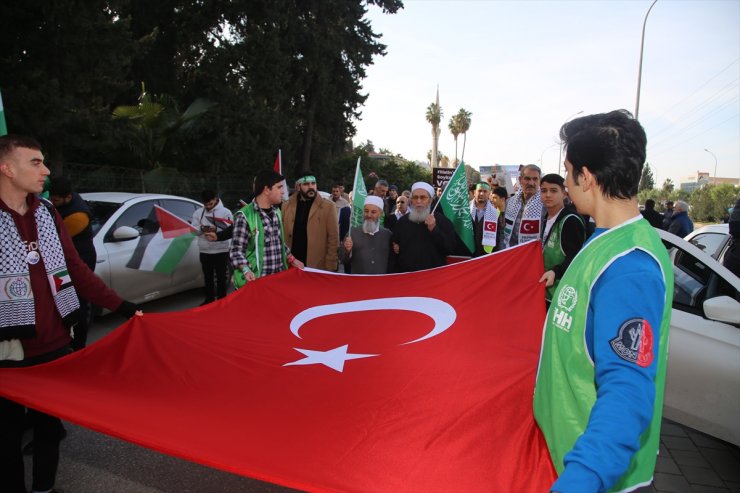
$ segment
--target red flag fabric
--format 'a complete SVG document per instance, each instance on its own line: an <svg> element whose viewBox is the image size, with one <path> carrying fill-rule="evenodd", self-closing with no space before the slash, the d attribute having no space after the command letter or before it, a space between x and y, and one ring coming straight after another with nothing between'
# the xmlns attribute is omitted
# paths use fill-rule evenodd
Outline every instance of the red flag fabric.
<svg viewBox="0 0 740 493"><path fill-rule="evenodd" d="M154 206L157 219L160 225L163 238L170 239L178 237L188 233L193 233L199 231L189 223L181 219L165 209L157 205Z"/></svg>
<svg viewBox="0 0 740 493"><path fill-rule="evenodd" d="M36 368L0 369L0 394L29 406L104 433L167 453L243 475L309 491L518 492L547 491L555 478L546 445L533 419L532 398L544 316L544 287L537 282L543 270L541 247L535 241L495 254L431 270L385 276L351 276L294 269L257 280L217 303L181 312L138 316L86 349Z"/></svg>
<svg viewBox="0 0 740 493"><path fill-rule="evenodd" d="M282 175L282 169L281 154L281 150L279 150L274 163L274 171Z"/></svg>

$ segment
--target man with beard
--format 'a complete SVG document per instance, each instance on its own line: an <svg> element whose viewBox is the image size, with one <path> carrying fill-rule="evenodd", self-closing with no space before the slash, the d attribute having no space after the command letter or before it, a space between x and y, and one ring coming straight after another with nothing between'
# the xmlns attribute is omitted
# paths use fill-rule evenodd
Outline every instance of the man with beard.
<svg viewBox="0 0 740 493"><path fill-rule="evenodd" d="M411 212L399 219L395 226L392 237L393 247L396 258L397 272L408 272L422 270L441 266L446 264L446 256L454 252L456 244L456 234L450 221L440 212L431 213L431 207L432 199L435 193L432 186L423 182L417 182L412 186L411 205Z"/></svg>
<svg viewBox="0 0 740 493"><path fill-rule="evenodd" d="M520 190L507 201L504 217L504 228L499 234L498 242L501 249L503 249L530 241L540 239L540 225L544 210L540 197L540 183L541 170L535 165L531 164L523 167L519 176Z"/></svg>
<svg viewBox="0 0 740 493"><path fill-rule="evenodd" d="M311 172L304 172L297 181L297 190L282 207L285 231L285 240L294 256L308 267L330 271L337 271L338 248L339 244L339 232L336 208L333 202L318 195L316 179Z"/></svg>
<svg viewBox="0 0 740 493"><path fill-rule="evenodd" d="M475 251L472 253L475 258L492 252L496 245L496 236L499 214L498 210L494 208L489 199L490 191L490 185L485 182L475 184L474 197L470 204L470 210L473 228Z"/></svg>
<svg viewBox="0 0 740 493"><path fill-rule="evenodd" d="M350 234L345 240L340 255L340 261L351 264L351 273L356 274L386 274L389 270L391 231L380 226L380 218L383 212L383 202L380 197L370 196L365 199L363 210L363 224L351 229Z"/></svg>

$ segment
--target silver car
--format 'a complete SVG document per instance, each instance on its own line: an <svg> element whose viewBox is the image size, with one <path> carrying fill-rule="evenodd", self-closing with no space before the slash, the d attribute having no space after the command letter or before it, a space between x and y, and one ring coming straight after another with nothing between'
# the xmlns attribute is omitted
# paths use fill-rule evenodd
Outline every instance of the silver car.
<svg viewBox="0 0 740 493"><path fill-rule="evenodd" d="M711 256L717 251L712 247L704 250L670 233L659 231L660 236L669 248L669 254L674 267L674 294L670 333L664 409L664 415L670 419L736 445L740 445L740 294L740 279Z"/></svg>
<svg viewBox="0 0 740 493"><path fill-rule="evenodd" d="M202 204L190 199L171 195L102 192L80 194L92 210L93 241L97 256L96 274L123 298L136 303L142 303L183 291L203 286L204 281L200 263L197 241L193 241L196 233L187 227L194 212Z"/></svg>

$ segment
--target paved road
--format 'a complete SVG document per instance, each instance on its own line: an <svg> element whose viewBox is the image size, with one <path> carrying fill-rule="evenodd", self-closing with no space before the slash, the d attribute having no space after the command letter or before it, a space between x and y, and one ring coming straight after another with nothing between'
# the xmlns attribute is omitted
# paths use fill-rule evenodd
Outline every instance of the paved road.
<svg viewBox="0 0 740 493"><path fill-rule="evenodd" d="M68 436L62 443L60 466L56 486L66 493L161 493L260 492L288 493L294 490L231 474L165 455L67 423ZM675 493L691 492L740 493L740 448L720 441L687 427L664 420L661 436L661 449L656 468L655 483L644 491ZM144 305L145 312L159 312L176 311L196 306L203 300L201 290L193 290ZM96 341L120 325L122 319L113 313L96 319L90 333L90 343ZM27 483L30 484L30 458L26 457L27 465Z"/></svg>
<svg viewBox="0 0 740 493"><path fill-rule="evenodd" d="M228 473L156 452L67 422L68 437L62 442L60 464L57 478L56 487L67 493L189 493L232 492L287 493L293 490ZM143 307L145 312L159 312L176 311L199 305L203 298L202 291L197 289L148 303ZM99 340L121 324L124 320L114 313L95 319L89 335L89 344ZM30 457L26 456L26 482L30 486Z"/></svg>

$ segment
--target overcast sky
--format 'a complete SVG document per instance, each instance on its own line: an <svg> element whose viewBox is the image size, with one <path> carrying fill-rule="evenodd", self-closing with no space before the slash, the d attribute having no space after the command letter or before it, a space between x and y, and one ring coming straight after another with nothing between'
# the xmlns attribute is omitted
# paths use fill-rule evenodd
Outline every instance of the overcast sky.
<svg viewBox="0 0 740 493"><path fill-rule="evenodd" d="M372 6L367 16L387 49L386 57L377 57L364 82L364 90L369 96L357 126L355 145L366 140L412 160L424 160L431 147L431 127L425 120L426 108L433 102L438 85L443 117L439 150L453 160L456 148L447 123L461 107L473 113L464 160L474 167L496 164L542 163L543 172L557 172L559 161L558 131L562 123L581 110L586 115L621 108L635 111L642 22L653 0L587 1L404 0L405 8L391 16ZM717 176L740 177L740 0L658 0L647 19L639 116L648 136L648 161L653 167L657 185L670 178L677 184L681 178L701 170L714 175L715 160L704 148L717 155ZM460 135L457 154L462 153L462 139Z"/></svg>

